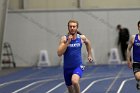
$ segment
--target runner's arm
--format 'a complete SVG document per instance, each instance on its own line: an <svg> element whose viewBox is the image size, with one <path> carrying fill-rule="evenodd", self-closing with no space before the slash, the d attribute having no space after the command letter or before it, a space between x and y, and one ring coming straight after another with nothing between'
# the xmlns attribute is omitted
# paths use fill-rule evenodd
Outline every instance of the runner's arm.
<svg viewBox="0 0 140 93"><path fill-rule="evenodd" d="M85 35L80 35L83 42L84 44L85 42L87 52L88 54L88 58L89 62L92 62L94 60L95 62L95 58L93 58L91 50L91 43L89 39L87 39Z"/></svg>
<svg viewBox="0 0 140 93"><path fill-rule="evenodd" d="M133 45L134 39L134 37L136 36L132 35L129 41L129 43L127 49L127 63L129 68L132 68L132 64L131 55L131 49Z"/></svg>

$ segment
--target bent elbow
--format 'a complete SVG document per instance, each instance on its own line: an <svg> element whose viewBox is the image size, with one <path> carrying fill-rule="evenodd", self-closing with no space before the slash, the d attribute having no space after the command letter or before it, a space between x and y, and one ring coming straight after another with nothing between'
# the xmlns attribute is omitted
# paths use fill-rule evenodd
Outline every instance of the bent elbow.
<svg viewBox="0 0 140 93"><path fill-rule="evenodd" d="M57 55L60 57L63 55L57 51Z"/></svg>
<svg viewBox="0 0 140 93"><path fill-rule="evenodd" d="M59 57L63 56L61 55L63 54L58 54Z"/></svg>

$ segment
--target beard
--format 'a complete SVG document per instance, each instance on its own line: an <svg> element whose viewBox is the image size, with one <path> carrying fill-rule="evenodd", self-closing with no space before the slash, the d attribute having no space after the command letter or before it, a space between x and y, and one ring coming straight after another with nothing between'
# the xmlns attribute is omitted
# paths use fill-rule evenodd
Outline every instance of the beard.
<svg viewBox="0 0 140 93"><path fill-rule="evenodd" d="M76 31L69 31L69 34L74 35L78 32Z"/></svg>

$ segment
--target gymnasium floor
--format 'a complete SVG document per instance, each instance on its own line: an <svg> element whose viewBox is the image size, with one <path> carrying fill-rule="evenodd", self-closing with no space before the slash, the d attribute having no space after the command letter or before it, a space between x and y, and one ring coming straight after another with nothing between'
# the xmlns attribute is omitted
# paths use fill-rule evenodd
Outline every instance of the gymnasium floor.
<svg viewBox="0 0 140 93"><path fill-rule="evenodd" d="M67 90L67 89L64 83L63 76L63 71L62 67L58 67L53 67L39 68L35 67L18 69L19 70L6 74L1 74L0 77L0 93L68 93ZM140 93L140 90L137 90L136 87L136 82L133 76L132 70L128 68L126 64L122 64L124 65L103 65L87 66L84 72L83 77L80 82L81 88L81 93ZM0 73L4 73L5 71L6 70L1 70Z"/></svg>

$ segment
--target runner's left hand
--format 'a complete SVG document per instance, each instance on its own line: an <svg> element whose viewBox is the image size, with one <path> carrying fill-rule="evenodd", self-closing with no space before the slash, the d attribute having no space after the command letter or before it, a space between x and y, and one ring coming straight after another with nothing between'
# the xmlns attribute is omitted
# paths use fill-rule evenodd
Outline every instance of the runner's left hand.
<svg viewBox="0 0 140 93"><path fill-rule="evenodd" d="M93 62L93 58L90 56L88 56L88 60L91 64Z"/></svg>

